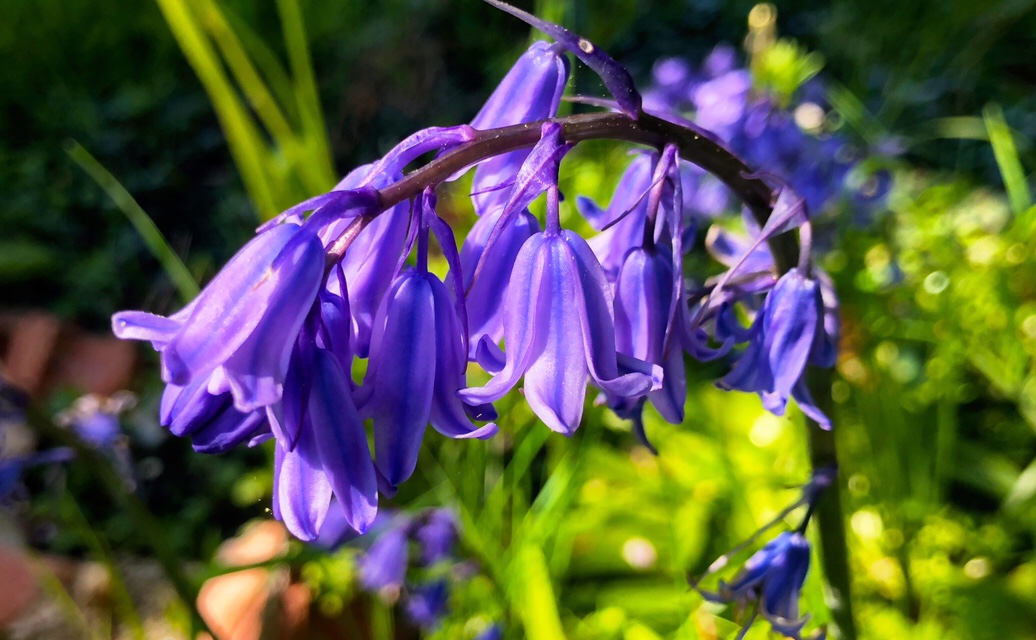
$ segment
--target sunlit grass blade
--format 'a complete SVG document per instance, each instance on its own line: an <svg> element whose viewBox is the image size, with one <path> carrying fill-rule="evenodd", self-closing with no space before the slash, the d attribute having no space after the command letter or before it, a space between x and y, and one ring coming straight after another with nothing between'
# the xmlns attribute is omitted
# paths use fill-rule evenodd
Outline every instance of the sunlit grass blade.
<svg viewBox="0 0 1036 640"><path fill-rule="evenodd" d="M274 143L286 149L292 144L293 133L291 127L256 68L252 63L240 40L217 5L210 0L200 0L204 5L205 24L227 67L258 117L273 139Z"/></svg>
<svg viewBox="0 0 1036 640"><path fill-rule="evenodd" d="M331 152L310 55L302 14L297 0L278 0L278 7L295 90L296 101L302 129L302 136L306 146L311 167L321 175L334 176Z"/></svg>
<svg viewBox="0 0 1036 640"><path fill-rule="evenodd" d="M108 195L139 233L151 253L159 262L185 302L190 301L198 295L200 287L180 258L172 249L164 236L148 215L125 188L83 147L77 141L69 141L65 150L69 155Z"/></svg>
<svg viewBox="0 0 1036 640"><path fill-rule="evenodd" d="M272 139L273 148L268 150L265 161L269 173L279 178L275 194L281 204L288 204L304 197L330 189L335 180L318 105L316 114L320 120L319 137L325 143L319 151L312 149L311 136L307 134L307 113L312 113L314 108L310 101L296 100L298 81L290 81L289 105L295 107L303 126L300 134L288 119L283 104L279 103L246 50L239 36L216 3L209 0L198 0L204 3L207 29L239 87ZM303 34L302 49L306 48ZM311 75L311 70L302 75ZM298 70L292 69L297 76Z"/></svg>
<svg viewBox="0 0 1036 640"><path fill-rule="evenodd" d="M996 161L998 165L1011 206L1015 214L1021 214L1033 204L1032 197L1011 131L1004 118L1003 112L999 105L992 103L983 108L983 116Z"/></svg>
<svg viewBox="0 0 1036 640"><path fill-rule="evenodd" d="M828 87L826 96L832 107L845 121L853 129L869 144L877 144L880 140L884 133L884 128L873 114L868 111L866 107L853 93L843 86L832 82Z"/></svg>
<svg viewBox="0 0 1036 640"><path fill-rule="evenodd" d="M525 544L518 552L511 564L513 594L511 598L511 604L523 622L527 638L531 640L554 640L565 637L555 596L545 558L541 549L533 544Z"/></svg>
<svg viewBox="0 0 1036 640"><path fill-rule="evenodd" d="M262 220L271 217L284 208L280 206L272 190L273 182L264 165L264 160L268 155L265 143L253 119L226 74L213 47L206 37L198 18L182 0L158 0L158 4L181 49L198 76L211 100L226 135L231 152L247 190Z"/></svg>

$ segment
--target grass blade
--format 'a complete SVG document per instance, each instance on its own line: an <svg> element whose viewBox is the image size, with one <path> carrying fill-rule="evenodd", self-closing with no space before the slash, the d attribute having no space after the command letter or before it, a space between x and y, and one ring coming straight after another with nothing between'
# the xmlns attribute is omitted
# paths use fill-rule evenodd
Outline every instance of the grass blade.
<svg viewBox="0 0 1036 640"><path fill-rule="evenodd" d="M1002 110L999 105L992 103L983 108L983 116L996 161L998 165L1012 209L1015 214L1020 214L1025 211L1033 204L1032 198L1011 132L1004 118Z"/></svg>
<svg viewBox="0 0 1036 640"><path fill-rule="evenodd" d="M68 154L108 195L135 228L152 254L159 262L185 302L189 302L199 294L199 286L180 258L172 249L164 236L148 215L130 194L107 169L76 141L70 139L65 149Z"/></svg>
<svg viewBox="0 0 1036 640"><path fill-rule="evenodd" d="M198 17L194 15L183 0L158 0L158 5L182 51L208 94L226 135L233 158L248 192L262 220L271 217L292 203L278 203L271 188L274 181L265 169L269 164L269 152L255 122L227 76L214 49L204 33Z"/></svg>

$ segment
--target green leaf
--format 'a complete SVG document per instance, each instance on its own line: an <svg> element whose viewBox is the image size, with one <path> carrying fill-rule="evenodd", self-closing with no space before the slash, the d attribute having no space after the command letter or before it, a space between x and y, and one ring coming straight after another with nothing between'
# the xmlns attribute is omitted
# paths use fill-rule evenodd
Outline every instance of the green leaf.
<svg viewBox="0 0 1036 640"><path fill-rule="evenodd" d="M1004 118L1002 110L998 105L991 103L984 108L983 116L991 145L1005 186L1012 209L1016 215L1025 212L1033 203L1032 198L1013 138L1009 127Z"/></svg>
<svg viewBox="0 0 1036 640"><path fill-rule="evenodd" d="M554 640L565 637L545 557L539 547L527 544L519 550L512 565L512 572L514 584L512 606L524 624L526 635L529 640Z"/></svg>
<svg viewBox="0 0 1036 640"><path fill-rule="evenodd" d="M167 274L179 291L184 302L188 302L197 296L199 292L198 284L177 254L172 249L164 236L148 215L130 194L107 169L76 141L72 140L67 143L65 150L74 161L104 190L139 233L152 254L160 263Z"/></svg>

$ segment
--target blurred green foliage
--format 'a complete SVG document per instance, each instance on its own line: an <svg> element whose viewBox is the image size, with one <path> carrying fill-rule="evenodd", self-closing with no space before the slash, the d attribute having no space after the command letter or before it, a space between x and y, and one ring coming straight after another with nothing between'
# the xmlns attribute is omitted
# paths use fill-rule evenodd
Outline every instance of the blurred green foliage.
<svg viewBox="0 0 1036 640"><path fill-rule="evenodd" d="M1036 218L1030 192L1036 122L1032 71L1036 2L1020 0L990 6L965 0L861 3L837 0L824 6L794 1L779 6L777 32L799 42L778 44L756 69L759 84L788 94L825 61L832 105L850 129L870 143L892 137L907 151L897 166L888 211L863 226L829 218L824 266L835 278L844 306L845 338L833 390L858 621L862 638L1026 638L1036 636ZM371 159L417 127L467 121L526 40L525 27L477 2L390 0L381 3L227 0L85 3L9 0L0 11L0 54L19 63L0 66L0 255L4 306L42 305L97 328L119 307L176 308L175 289L147 247L106 196L61 150L70 136L94 154L151 217L196 280L205 281L260 219L331 185L347 168ZM503 433L486 444L429 439L416 479L386 508L450 504L461 516L464 550L481 568L452 594L452 612L434 637L471 638L491 622L503 622L509 638L662 638L733 638L739 630L737 612L703 604L686 582L794 499L810 471L800 416L773 418L752 397L722 393L707 383L721 371L715 363L692 370L687 423L675 428L649 413L647 427L659 457L636 445L625 424L588 403L584 426L570 441L550 434L515 397L501 407ZM158 380L141 377L142 405L126 420L144 498L178 556L208 564L218 544L269 506L270 454L265 448L205 459L155 425ZM702 56L718 41L741 42L752 2L539 1L531 8L588 36L644 78L660 55ZM132 514L115 507L87 468L71 466L63 492L44 493L32 515L40 547L96 557L150 551ZM355 603L377 604L356 590L354 547L324 556L296 545L291 560L325 618L347 618ZM606 202L625 161L624 149L598 143L577 149L578 160L562 167L566 190ZM818 625L827 620L817 571L810 572L803 603ZM472 222L462 185L441 204L453 222ZM601 83L577 70L576 90L599 95ZM746 637L767 637L762 624Z"/></svg>

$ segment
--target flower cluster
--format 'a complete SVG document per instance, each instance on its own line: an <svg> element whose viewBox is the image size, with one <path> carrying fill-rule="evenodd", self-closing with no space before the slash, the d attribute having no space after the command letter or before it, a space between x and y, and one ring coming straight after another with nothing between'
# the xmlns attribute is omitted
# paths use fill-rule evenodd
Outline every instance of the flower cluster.
<svg viewBox="0 0 1036 640"><path fill-rule="evenodd" d="M837 339L837 302L811 258L809 217L792 187L772 188L748 174L740 160L691 128L687 137L730 164L728 181L756 186L754 206L770 219L748 239L710 232L709 249L729 270L699 287L685 284L684 256L694 245L701 189L688 189L701 174L681 156L690 144L658 134L632 159L607 208L580 197L576 207L599 233L588 239L561 225L560 165L575 143L624 129L633 141L650 129L674 130L644 111L628 73L597 47L577 35L491 0L550 34L556 43L535 42L517 62L470 124L421 130L398 144L379 160L351 171L333 190L298 204L263 226L189 305L167 317L134 310L114 314L113 331L121 338L149 341L160 356L164 388L161 423L206 454L275 439L273 513L301 540L320 540L329 522L344 522L351 535L364 533L374 524L380 495L390 496L413 474L427 426L449 438L491 438L496 432L494 403L521 383L529 407L548 428L569 435L580 426L588 384L646 440L640 414L648 402L670 423L684 421L685 353L702 361L730 354L734 344L748 343L720 386L760 393L767 408L780 415L793 397L808 415L827 425L801 380L805 365L831 366ZM569 71L568 50L601 76L620 112L609 119L556 118ZM437 214L436 190L472 166L472 204L479 218L458 249L450 226ZM780 275L766 241L798 229L801 241L798 267ZM450 266L443 280L428 269L432 241ZM479 387L465 376L472 361L492 376ZM408 164L433 151L438 159L405 176ZM547 203L542 224L528 209L541 196ZM352 376L355 361L367 360L362 380ZM751 315L751 326L740 326L738 313Z"/></svg>
<svg viewBox="0 0 1036 640"><path fill-rule="evenodd" d="M809 620L809 614L799 617L799 598L810 564L810 546L805 536L805 531L817 501L834 480L837 471L833 468L822 468L815 471L810 481L803 489L801 497L770 522L758 530L752 537L712 563L708 569L709 574L720 571L728 565L731 557L750 544L764 532L779 522L794 509L805 506L807 511L796 531L783 531L748 559L730 583L720 580L716 592L699 589L697 581L691 583L707 601L718 603L737 603L742 611L749 605L756 605L738 637L743 637L757 616L761 616L781 635L798 640L802 640L802 629ZM826 632L821 630L809 638L813 640L824 640Z"/></svg>
<svg viewBox="0 0 1036 640"><path fill-rule="evenodd" d="M829 115L822 81L817 76L807 81L786 104L767 92L754 90L751 70L739 66L736 51L728 45L718 45L697 68L684 58L665 58L657 61L653 70L653 84L645 93L645 109L662 117L677 118L690 117L699 126L714 134L757 171L765 172L786 181L804 200L811 212L824 212L842 201L848 202L856 220L865 222L882 203L890 185L890 173L876 168L872 159L831 124L838 119ZM729 192L713 177L699 171L687 173L688 191L696 197L688 204L701 215L712 217L722 212L729 203ZM878 144L877 155L894 155L898 151L893 141Z"/></svg>
<svg viewBox="0 0 1036 640"><path fill-rule="evenodd" d="M458 532L454 514L449 509L430 509L418 514L396 513L380 513L371 533L373 541L359 560L359 580L363 589L391 603L401 602L410 620L424 629L433 630L447 613L452 580L469 572L467 565L458 562L455 554ZM327 548L337 548L348 536L349 528L340 520L324 528L318 544Z"/></svg>

